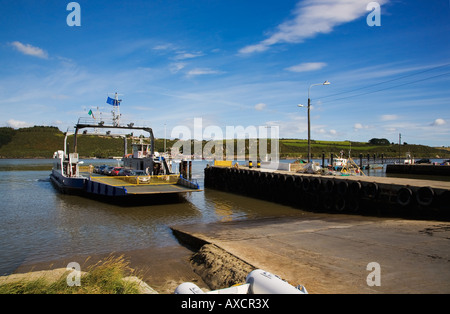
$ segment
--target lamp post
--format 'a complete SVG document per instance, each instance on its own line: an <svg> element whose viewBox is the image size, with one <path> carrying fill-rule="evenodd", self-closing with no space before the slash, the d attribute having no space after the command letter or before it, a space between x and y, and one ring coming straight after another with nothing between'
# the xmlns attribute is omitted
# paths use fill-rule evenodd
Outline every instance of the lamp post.
<svg viewBox="0 0 450 314"><path fill-rule="evenodd" d="M311 161L311 134L310 115L310 110L311 104L310 93L311 87L321 85L329 85L331 84L328 80L323 83L315 84L310 85L310 86L308 90L308 107L307 105L308 111L308 163L312 162ZM300 107L304 107L303 105L299 104L298 106Z"/></svg>

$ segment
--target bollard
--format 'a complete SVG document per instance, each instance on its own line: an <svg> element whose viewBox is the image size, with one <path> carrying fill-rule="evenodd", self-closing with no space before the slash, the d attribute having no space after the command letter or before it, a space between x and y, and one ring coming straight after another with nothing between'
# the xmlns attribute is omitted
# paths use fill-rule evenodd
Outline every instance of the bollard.
<svg viewBox="0 0 450 314"><path fill-rule="evenodd" d="M249 167L250 169L254 166L253 165L252 161L249 161Z"/></svg>
<svg viewBox="0 0 450 314"><path fill-rule="evenodd" d="M261 163L258 159L257 164L257 168L261 168Z"/></svg>

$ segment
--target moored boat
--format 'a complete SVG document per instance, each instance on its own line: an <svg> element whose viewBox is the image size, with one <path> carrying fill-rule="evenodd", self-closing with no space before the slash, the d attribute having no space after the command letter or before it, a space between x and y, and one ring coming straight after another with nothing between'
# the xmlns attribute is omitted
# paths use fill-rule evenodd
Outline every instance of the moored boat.
<svg viewBox="0 0 450 314"><path fill-rule="evenodd" d="M64 150L56 151L53 156L54 164L50 177L51 182L62 192L69 193L96 195L115 197L162 194L176 194L200 191L198 183L187 176L190 171L185 171L188 162L180 162L183 171L177 172L172 170L172 162L168 156L155 151L155 142L152 128L145 126L136 126L132 123L121 125L119 119L120 115L113 111L112 123L108 124L103 121L98 121L94 118L80 118L75 126L75 132L66 132L64 140ZM121 161L124 169L135 170L138 175L118 175L119 171L113 171L111 176L95 171L93 165L87 166L79 159L77 137L82 129L82 134L88 134L86 129L108 129L107 134L112 137L111 130L123 129L142 131L149 133L149 138L145 140L140 137L138 142L132 143L132 153L128 155L127 142L127 136L121 135L116 135L124 138L124 153ZM70 135L74 135L74 153L67 152L67 140ZM108 97L108 102L118 106L120 102L116 95L115 99ZM96 132L88 135L104 135Z"/></svg>

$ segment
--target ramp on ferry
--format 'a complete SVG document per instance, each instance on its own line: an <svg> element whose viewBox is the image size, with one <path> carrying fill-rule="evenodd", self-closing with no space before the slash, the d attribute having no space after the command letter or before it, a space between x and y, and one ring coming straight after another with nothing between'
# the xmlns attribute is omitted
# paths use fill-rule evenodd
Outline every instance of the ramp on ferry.
<svg viewBox="0 0 450 314"><path fill-rule="evenodd" d="M121 177L90 174L86 189L88 193L103 195L121 196L128 195L141 195L164 194L176 194L201 191L199 188L198 184L182 178L178 175L149 176L133 177Z"/></svg>
<svg viewBox="0 0 450 314"><path fill-rule="evenodd" d="M138 195L159 194L178 193L197 192L201 190L197 189L194 189L177 184L173 184L169 185L155 185L141 186L143 185L137 186L130 186L126 187L127 194Z"/></svg>

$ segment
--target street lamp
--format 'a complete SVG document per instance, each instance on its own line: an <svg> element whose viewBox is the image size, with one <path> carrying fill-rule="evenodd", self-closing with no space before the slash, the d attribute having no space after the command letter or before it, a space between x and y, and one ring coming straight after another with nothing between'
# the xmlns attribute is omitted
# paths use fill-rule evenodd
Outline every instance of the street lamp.
<svg viewBox="0 0 450 314"><path fill-rule="evenodd" d="M309 89L308 90L308 107L307 105L308 111L308 163L311 162L311 135L310 116L310 108L311 104L310 93L311 87L321 85L329 85L331 84L328 80L323 83L315 84L310 85ZM298 107L304 107L304 105L299 104Z"/></svg>

